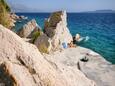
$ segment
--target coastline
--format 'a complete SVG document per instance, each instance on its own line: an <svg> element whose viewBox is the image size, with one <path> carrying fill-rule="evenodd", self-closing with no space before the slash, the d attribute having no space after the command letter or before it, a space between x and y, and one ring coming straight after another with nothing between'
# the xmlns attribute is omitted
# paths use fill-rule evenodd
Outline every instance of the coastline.
<svg viewBox="0 0 115 86"><path fill-rule="evenodd" d="M57 48L55 52L55 48L51 54L49 51L49 54L43 54L44 58L53 66L53 68L59 71L66 73L67 71L64 70L67 70L69 71L69 72L74 70L75 72L79 70L81 72L89 79L94 81L97 85L98 86L106 86L106 85L110 86L114 86L114 84L115 84L113 80L115 80L115 72L114 74L115 70L115 65L112 65L111 63L104 59L104 57L103 57L97 53L89 49L82 47L78 46L75 48L60 49L62 50L58 49ZM61 25L59 21L59 24L58 22L56 27L57 29L57 34L53 37L58 36L60 36L60 37L58 38L63 40L63 36L61 36L60 35L59 33L61 33L61 30L58 30L58 29L63 27L66 28L66 13L65 15L62 11L62 13L64 16L62 18L63 25ZM67 40L71 40L71 34L67 31L67 32L64 36L64 38L67 37L65 38L69 37L70 38L66 40L69 42L71 42ZM85 57L87 57L88 61L86 62L80 61ZM52 34L49 31L44 34L50 35ZM37 43L42 39L43 41L43 37L41 35L41 39L36 42ZM74 86L76 83L74 81L69 83L73 83ZM68 70L68 66L69 67L73 68L70 71L70 69ZM40 42L39 45L40 45L45 42ZM54 48L58 46L57 44L52 48ZM47 23L45 23L45 25L49 28L47 25ZM50 23L48 19L49 25L51 22ZM67 29L68 31L70 29L67 28ZM55 37L53 40L56 40ZM28 24L26 25L30 27ZM50 15L49 20L50 18L50 17L52 18ZM53 16L54 20L55 18ZM44 21L47 22L47 21L48 20ZM55 21L53 20L55 22L57 21L55 20ZM104 78L105 76L106 78L106 79ZM73 77L75 78L74 75ZM50 28L52 28L51 26ZM77 70L76 68L77 66ZM68 77L70 77L69 75ZM70 79L69 81L71 81ZM51 31L52 33L52 30ZM46 43L46 40L45 41ZM68 76L68 73L67 74Z"/></svg>
<svg viewBox="0 0 115 86"><path fill-rule="evenodd" d="M6 83L9 84L8 80L9 82L13 84L24 86L29 86L33 85L34 86L38 85L45 86L108 86L114 86L115 74L115 65L113 65L104 59L102 56L95 52L89 49L78 46L77 46L73 48L73 38L67 26L66 16L66 12L64 11L59 11L51 14L51 16L47 19L45 21L44 27L45 27L44 31L41 31L41 29L37 23L36 24L36 20L32 20L25 24L22 28L18 34L18 35L11 31L1 25L0 26L0 41L1 39L0 44L0 51L1 49L0 55L3 58L0 58L0 72L1 72L0 76L2 76L2 82L6 84ZM72 47L70 48L64 47L63 43L67 44L72 45ZM3 76L7 76L6 78ZM37 31L37 36L36 34ZM8 72L5 71L7 70Z"/></svg>
<svg viewBox="0 0 115 86"><path fill-rule="evenodd" d="M7 1L1 0L0 3L0 86L115 86L115 62L114 58L115 54L115 38L114 40L115 32L115 20L114 22L115 15L109 12L115 12L112 10L98 10L94 12L89 12L82 14L82 12L77 14L75 13L68 13L64 10L57 11L52 13L45 13L47 14L42 13L38 15L38 13L14 13L13 10L15 4L11 3L7 4ZM26 12L30 12L28 7L24 6L25 11L21 11L23 9L18 9L21 10L15 12ZM71 12L69 9L66 11ZM16 9L18 7L18 3L17 5ZM38 9L32 9L37 10ZM68 3L63 3L66 4Z"/></svg>
<svg viewBox="0 0 115 86"><path fill-rule="evenodd" d="M84 14L68 14L68 26L70 31L73 36L77 33L78 33L82 36L84 37L88 36L89 38L90 39L86 42L82 43L80 43L80 46L88 48L95 51L96 52L97 52L102 55L105 59L109 61L113 64L115 64L115 58L114 60L115 53L114 42L115 38L114 40L114 34L115 30L113 25L114 25L114 22L111 22L115 20L114 19L115 18L113 14L95 14L97 15L93 14L87 14L89 15L82 13ZM26 13L28 14L21 14L23 15L27 15L29 19L31 18L35 18L38 24L43 28L44 26L44 18L48 18L50 14L44 14L34 13L30 14ZM113 24L112 26L109 23L109 22ZM95 18L98 19L98 20L95 20ZM103 20L103 18L104 18L106 19ZM102 19L102 20L101 22L100 19ZM114 18L112 19L110 18ZM113 37L112 35L113 33ZM82 17L83 16L85 17ZM86 17L87 16L89 17ZM79 19L80 18L82 19ZM110 20L107 20L108 19ZM88 22L89 21L91 22ZM109 28L111 29L108 29ZM111 35L108 35L109 34Z"/></svg>
<svg viewBox="0 0 115 86"><path fill-rule="evenodd" d="M1 25L0 26L0 47L0 57L1 55L0 62L0 77L2 81L0 83L4 85L6 84L9 85L11 84L16 86L20 85L21 86L34 86L38 85L45 86L96 86L95 82L94 81L87 78L82 72L77 69L77 67L74 69L70 67L65 66L67 67L62 66L59 62L61 71L54 68L55 64L53 64L46 59L44 57L40 52L36 46L30 43L26 42L21 38L13 32L9 30ZM63 67L66 69L68 70L63 70Z"/></svg>
<svg viewBox="0 0 115 86"><path fill-rule="evenodd" d="M113 80L115 80L115 72L114 74L115 70L115 65L113 65L103 57L99 54L95 52L90 49L83 47L78 46L75 48L70 48L58 50L54 52L54 51L48 54L43 54L43 55L48 62L55 67L57 71L58 67L59 66L59 70L64 71L62 70L64 67L65 71L67 69L65 68L72 67L72 69L77 69L74 67L78 67L76 68L81 71L86 76L90 79L96 82L97 86L106 86L106 85L110 86L114 86L114 84L115 84ZM87 62L82 62L81 59L85 57L89 58ZM64 65L62 69L60 69L61 68L60 64L61 62L61 65ZM58 30L58 32L61 32L61 30ZM57 27L55 28L59 28L61 27ZM65 37L67 35L66 33ZM106 79L103 78L106 77ZM107 82L106 83L106 84L103 83ZM48 33L49 35L49 32ZM61 40L61 37L60 38Z"/></svg>

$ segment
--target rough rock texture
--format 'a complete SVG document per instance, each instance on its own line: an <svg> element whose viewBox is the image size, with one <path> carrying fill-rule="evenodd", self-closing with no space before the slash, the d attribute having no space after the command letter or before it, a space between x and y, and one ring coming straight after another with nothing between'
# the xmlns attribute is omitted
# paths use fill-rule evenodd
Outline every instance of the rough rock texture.
<svg viewBox="0 0 115 86"><path fill-rule="evenodd" d="M35 46L31 44L26 42L14 33L0 25L0 84L4 84L7 86L94 86L94 82L86 78L84 74L77 70L75 72L74 69L68 68L67 67L68 71L64 70L65 71L59 71L54 68L53 64L52 64L44 58ZM63 66L61 67L60 65L60 69L63 70ZM73 70L74 71L69 71L69 69ZM74 83L70 83L74 81ZM61 66L61 63L60 64ZM68 75L69 74L71 75Z"/></svg>
<svg viewBox="0 0 115 86"><path fill-rule="evenodd" d="M19 36L24 38L29 37L30 37L31 33L36 29L37 26L38 28L38 24L36 23L36 19L35 21L34 19L30 21L22 27L18 33Z"/></svg>
<svg viewBox="0 0 115 86"><path fill-rule="evenodd" d="M91 86L89 85L93 86L97 86L96 85L92 80L87 79L85 75L78 69L78 62L80 58L78 57L82 54L76 53L76 51L73 51L76 49L68 49L70 48L67 49L63 51L57 51L53 53L48 54L44 54L44 56L51 65L53 65L54 68L58 71L62 73L62 75L64 75L69 83L71 83L72 86Z"/></svg>
<svg viewBox="0 0 115 86"><path fill-rule="evenodd" d="M97 86L115 86L115 65L113 65L105 60L104 57L103 57L98 54L94 52L90 51L89 52L87 51L89 54L88 56L87 54L87 58L90 60L87 62L80 62L82 61L79 62L80 68L81 71L89 78L93 80L97 83ZM81 50L82 52L82 49Z"/></svg>
<svg viewBox="0 0 115 86"><path fill-rule="evenodd" d="M8 30L0 25L0 62L3 69L0 69L4 72L3 73L1 71L0 78L1 78L3 74L6 70L5 76L6 75L7 77L10 76L13 78L9 78L11 79L11 83L16 84L18 86L68 86L67 82L61 76L43 57L40 53L36 47L31 44L24 42L22 39L12 32ZM1 79L5 81L2 82L6 82L4 79ZM9 83L8 80L7 83ZM3 63L3 67L2 65ZM4 76L3 78L5 78Z"/></svg>
<svg viewBox="0 0 115 86"><path fill-rule="evenodd" d="M59 48L60 46L63 42L68 43L70 43L72 41L72 37L70 33L68 28L67 27L67 22L66 18L67 16L65 11L58 11L60 12L56 12L52 13L50 17L48 17L50 18L45 21L44 32L44 33L48 35L47 36L51 38L53 48L52 46L52 48L53 50Z"/></svg>
<svg viewBox="0 0 115 86"><path fill-rule="evenodd" d="M65 50L60 52L60 51L55 52L49 55L44 55L49 62L54 65L54 66L57 70L61 69L60 70L66 71L68 77L70 75L72 78L73 76L72 83L74 83L74 81L76 78L78 82L79 79L77 74L76 76L71 75L71 72L69 72L69 73L68 72L68 71L72 71L75 73L75 72L79 70L76 69L78 69L84 73L88 78L94 80L96 82L97 86L114 86L115 84L115 65L113 65L106 61L103 57L96 53L88 49L80 47L76 47L78 48L69 48ZM89 58L87 62L80 61L85 57ZM82 84L86 83L88 83L84 81L86 80L82 81L85 82ZM67 70L67 68L72 68L68 70ZM59 64L62 63L62 65ZM83 84L82 86L84 86ZM86 55L87 54L89 55Z"/></svg>

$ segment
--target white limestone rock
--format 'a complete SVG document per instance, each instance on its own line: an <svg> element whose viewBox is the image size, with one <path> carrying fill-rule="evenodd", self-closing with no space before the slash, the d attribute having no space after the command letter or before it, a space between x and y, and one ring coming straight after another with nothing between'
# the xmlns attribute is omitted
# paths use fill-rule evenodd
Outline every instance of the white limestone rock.
<svg viewBox="0 0 115 86"><path fill-rule="evenodd" d="M49 55L44 55L48 61L52 64L53 64L54 68L55 68L60 71L67 71L63 73L68 73L67 76L71 75L72 78L73 76L72 82L73 84L77 84L74 82L74 78L77 79L76 82L80 79L79 78L82 79L83 80L83 82L85 82L80 85L83 86L87 85L89 81L85 80L84 81L82 78L84 77L80 78L81 75L80 74L78 78L78 76L79 75L74 75L74 76L70 73L71 71L75 73L75 72L79 70L80 71L86 75L84 76L86 76L90 79L94 81L97 85L98 86L114 86L115 84L115 65L112 64L105 60L104 57L103 57L97 53L89 49L87 49L82 47L78 47L78 46L75 48L69 48L62 51L57 51L53 53L52 53ZM89 60L87 61L80 60L86 57ZM68 70L67 68L72 68ZM80 82L78 85L79 86L80 84ZM69 73L67 72L70 71ZM86 83L85 85L83 84ZM61 66L60 64L61 62ZM80 81L81 82L80 80L79 83Z"/></svg>
<svg viewBox="0 0 115 86"><path fill-rule="evenodd" d="M83 73L76 69L70 68L62 65L62 63L58 63L59 65L59 70L55 69L54 64L53 64L43 57L37 48L33 45L27 42L26 42L21 38L11 31L0 25L0 84L4 84L8 86L45 86L95 86L94 82L91 80L87 79ZM63 70L63 68L64 66L64 69L68 69L67 70Z"/></svg>
<svg viewBox="0 0 115 86"><path fill-rule="evenodd" d="M58 11L60 12L56 12L52 13L50 17L48 17L50 18L45 21L44 32L47 36L51 38L53 48L52 46L53 51L54 50L58 49L62 44L63 42L68 43L70 43L73 39L72 40L72 35L70 33L69 29L67 27L67 22L66 17L67 19L66 11Z"/></svg>
<svg viewBox="0 0 115 86"><path fill-rule="evenodd" d="M66 49L62 51L58 51L48 54L44 54L44 56L48 61L48 63L49 61L51 65L65 77L66 77L67 81L70 83L71 83L72 86L96 86L96 84L93 80L89 80L79 69L78 67L79 65L78 63L81 56L82 59L82 54L81 54L75 50L77 50L77 48L73 49L74 48L69 48L67 49Z"/></svg>
<svg viewBox="0 0 115 86"><path fill-rule="evenodd" d="M31 34L36 28L37 27L38 27L38 24L37 24L35 19L34 19L30 21L22 27L18 33L19 36L23 38L29 37ZM38 29L39 29L40 28L38 28Z"/></svg>
<svg viewBox="0 0 115 86"><path fill-rule="evenodd" d="M2 82L6 85L8 86L12 84L15 86L69 86L68 83L65 78L54 69L43 57L35 46L31 44L26 42L14 33L4 27L0 25L0 66L1 68L3 63L3 67L0 71L0 81L3 80ZM4 77L2 76L4 72L6 72L5 75L7 77ZM11 84L8 83L10 82Z"/></svg>

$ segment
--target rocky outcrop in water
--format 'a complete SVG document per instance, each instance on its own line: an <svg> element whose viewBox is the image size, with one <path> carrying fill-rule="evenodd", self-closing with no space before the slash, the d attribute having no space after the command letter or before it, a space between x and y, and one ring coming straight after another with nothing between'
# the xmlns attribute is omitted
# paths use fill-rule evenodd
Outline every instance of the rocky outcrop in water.
<svg viewBox="0 0 115 86"><path fill-rule="evenodd" d="M56 12L52 13L50 17L46 20L45 19L44 32L50 39L51 37L52 49L52 50L56 50L57 49L61 46L63 42L66 43L70 43L72 41L72 37L70 33L68 28L67 27L67 22L66 18L67 16L65 11L58 11L60 12Z"/></svg>
<svg viewBox="0 0 115 86"><path fill-rule="evenodd" d="M46 53L46 52L48 53L53 51L53 52L59 49L60 49L64 48L62 47L62 43L66 43L66 44L71 42L72 40L72 35L70 33L68 28L67 27L67 22L66 18L67 16L65 11L60 11L52 13L50 17L46 20L45 21L44 30L44 34L40 36L38 36L38 37L35 41L34 43L42 53Z"/></svg>
<svg viewBox="0 0 115 86"><path fill-rule="evenodd" d="M18 16L14 13L10 13L10 17L15 20L19 20L20 19L19 16Z"/></svg>
<svg viewBox="0 0 115 86"><path fill-rule="evenodd" d="M35 31L33 30L40 29L41 29L36 22L37 21L33 19L33 20L30 21L22 27L18 33L19 36L23 38L31 37L31 34Z"/></svg>
<svg viewBox="0 0 115 86"><path fill-rule="evenodd" d="M59 69L60 70L58 70L56 65L50 62L42 56L38 49L34 45L27 42L23 41L24 40L11 31L0 25L0 84L8 86L94 86L94 82L91 80L87 79L83 73L78 70L72 71L70 71L71 67L68 67L66 71L64 66L61 66L61 63L57 63L60 64ZM72 70L74 70L73 68Z"/></svg>

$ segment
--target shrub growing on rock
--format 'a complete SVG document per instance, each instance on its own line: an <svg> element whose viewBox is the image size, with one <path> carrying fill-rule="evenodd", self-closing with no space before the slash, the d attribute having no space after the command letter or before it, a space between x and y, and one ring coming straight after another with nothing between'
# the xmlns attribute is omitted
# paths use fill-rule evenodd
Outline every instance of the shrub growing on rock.
<svg viewBox="0 0 115 86"><path fill-rule="evenodd" d="M44 43L40 44L40 46L38 48L41 53L48 53L48 49L45 44L46 43Z"/></svg>
<svg viewBox="0 0 115 86"><path fill-rule="evenodd" d="M61 20L61 15L60 17L61 13L62 12L55 12L57 13L53 13L50 17L50 22L49 20L50 24L50 27L56 27L57 23L59 23Z"/></svg>
<svg viewBox="0 0 115 86"><path fill-rule="evenodd" d="M1 24L6 27L9 28L10 26L10 21L8 12L10 12L10 8L4 0L0 0L0 24Z"/></svg>
<svg viewBox="0 0 115 86"><path fill-rule="evenodd" d="M50 49L51 46L49 37L45 34L40 34L39 38L38 36L34 43L38 48L41 53L47 53L51 50Z"/></svg>
<svg viewBox="0 0 115 86"><path fill-rule="evenodd" d="M41 31L37 31L33 33L32 36L32 43L34 43L37 38L42 34Z"/></svg>

